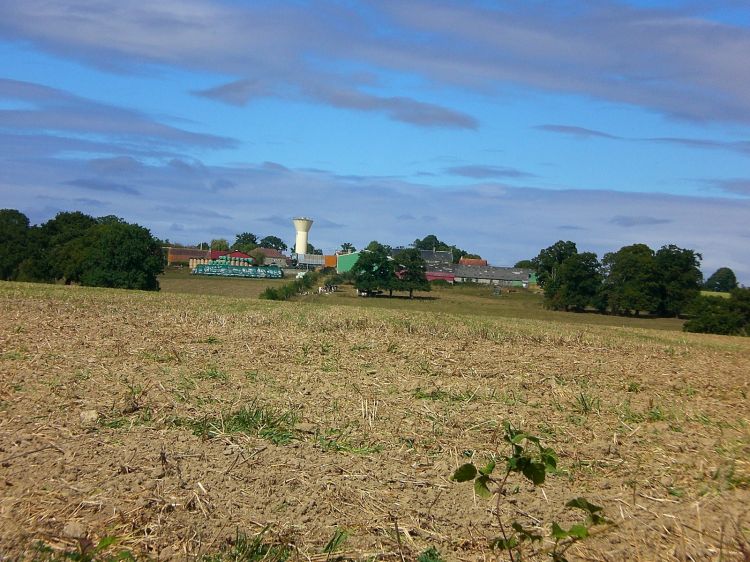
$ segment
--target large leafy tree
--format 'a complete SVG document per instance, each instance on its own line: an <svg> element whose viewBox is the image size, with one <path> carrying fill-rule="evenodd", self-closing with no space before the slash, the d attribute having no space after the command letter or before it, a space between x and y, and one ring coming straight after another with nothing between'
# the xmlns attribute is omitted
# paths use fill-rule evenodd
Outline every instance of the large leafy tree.
<svg viewBox="0 0 750 562"><path fill-rule="evenodd" d="M230 249L228 241L225 239L212 239L210 243L210 250L226 251ZM238 250L239 248L234 247Z"/></svg>
<svg viewBox="0 0 750 562"><path fill-rule="evenodd" d="M346 242L341 245L341 248L342 252L347 253L355 252L356 250L355 246L351 243L350 242Z"/></svg>
<svg viewBox="0 0 750 562"><path fill-rule="evenodd" d="M658 273L658 281L659 285L658 294L659 300L656 312L663 316L677 316L699 295L703 278L700 268L701 254L697 253L692 250L680 248L674 245L665 245L655 253L655 263Z"/></svg>
<svg viewBox="0 0 750 562"><path fill-rule="evenodd" d="M413 298L413 291L417 290L426 291L430 291L430 284L427 280L426 275L426 264L418 249L407 249L397 254L394 261L395 275L394 286L396 290L409 291L409 299Z"/></svg>
<svg viewBox="0 0 750 562"><path fill-rule="evenodd" d="M38 259L47 259L51 276L57 280L64 280L66 284L80 282L85 248L87 243L84 239L90 229L97 225L97 219L78 211L58 213L55 218L43 224L41 228L44 248ZM112 217L103 217L104 221L111 220Z"/></svg>
<svg viewBox="0 0 750 562"><path fill-rule="evenodd" d="M394 265L388 254L387 248L375 240L368 245L366 250L362 251L358 260L351 270L354 278L354 283L356 288L361 291L373 292L379 290L393 290L395 281Z"/></svg>
<svg viewBox="0 0 750 562"><path fill-rule="evenodd" d="M266 248L272 248L282 252L286 251L289 247L278 237L269 235L263 238L259 242L259 246Z"/></svg>
<svg viewBox="0 0 750 562"><path fill-rule="evenodd" d="M557 269L554 282L549 283L548 287L554 287L555 291L545 292L545 299L550 308L580 311L591 305L595 305L597 299L601 292L602 279L601 266L595 253L589 252L573 254L564 259Z"/></svg>
<svg viewBox="0 0 750 562"><path fill-rule="evenodd" d="M537 273L537 278L539 286L545 290L545 296L552 297L557 291L559 286L558 273L563 262L569 257L577 254L577 248L575 243L571 241L564 241L560 240L550 246L541 250L539 254L530 261Z"/></svg>
<svg viewBox="0 0 750 562"><path fill-rule="evenodd" d="M738 284L737 279L732 269L725 267L721 267L707 279L704 285L704 289L711 291L724 292L728 292L737 287Z"/></svg>
<svg viewBox="0 0 750 562"><path fill-rule="evenodd" d="M613 313L618 314L625 314L656 311L659 305L659 274L656 263L654 251L645 244L636 244L622 248L616 252L606 253L602 261L606 273L604 287L608 303Z"/></svg>
<svg viewBox="0 0 750 562"><path fill-rule="evenodd" d="M86 238L86 248L82 264L81 282L85 285L104 287L147 290L159 290L157 275L163 271L163 262L160 246L147 229L138 225L121 222L108 221L95 226L88 231Z"/></svg>
<svg viewBox="0 0 750 562"><path fill-rule="evenodd" d="M29 250L29 219L22 213L16 210L8 209L1 209L0 214L0 279L9 280L17 277L19 266L26 256Z"/></svg>
<svg viewBox="0 0 750 562"><path fill-rule="evenodd" d="M514 266L516 268L531 269L535 269L535 266L532 260L526 259L525 260L521 260L515 263Z"/></svg>

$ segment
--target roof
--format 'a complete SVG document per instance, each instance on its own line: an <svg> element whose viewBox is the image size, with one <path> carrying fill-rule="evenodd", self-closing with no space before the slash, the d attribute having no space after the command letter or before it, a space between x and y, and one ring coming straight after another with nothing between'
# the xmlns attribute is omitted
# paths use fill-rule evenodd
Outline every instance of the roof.
<svg viewBox="0 0 750 562"><path fill-rule="evenodd" d="M487 260L474 258L469 258L461 257L459 261L459 265L476 266L488 266Z"/></svg>
<svg viewBox="0 0 750 562"><path fill-rule="evenodd" d="M504 267L484 266L472 266L460 264L450 264L452 265L427 266L428 273L437 273L452 274L457 278L480 279L486 279L502 281L530 281L534 273L532 269Z"/></svg>
<svg viewBox="0 0 750 562"><path fill-rule="evenodd" d="M219 250L211 250L210 255L210 259L213 260L218 259L219 257L228 255L232 258L251 258L248 254L239 251Z"/></svg>
<svg viewBox="0 0 750 562"><path fill-rule="evenodd" d="M259 247L255 249L259 251L267 258L274 258L287 259L287 256L283 255L278 249L272 248Z"/></svg>
<svg viewBox="0 0 750 562"><path fill-rule="evenodd" d="M168 247L168 258L173 261L177 261L180 258L206 258L208 255L208 251L195 248L182 248Z"/></svg>

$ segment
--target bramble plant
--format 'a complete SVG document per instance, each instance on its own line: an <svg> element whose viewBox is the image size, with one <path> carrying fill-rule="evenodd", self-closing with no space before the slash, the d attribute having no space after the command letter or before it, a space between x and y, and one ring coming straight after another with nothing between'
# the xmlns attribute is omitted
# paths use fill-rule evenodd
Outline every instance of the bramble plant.
<svg viewBox="0 0 750 562"><path fill-rule="evenodd" d="M505 421L504 428L504 439L510 447L510 455L505 458L505 470L500 477L496 473L497 466L495 460L491 460L484 466L479 468L472 463L462 464L454 473L451 479L457 482L473 481L475 494L486 499L497 496L497 518L502 536L492 541L491 546L507 551L511 561L522 561L524 556L524 543L542 542L543 536L523 527L519 522L513 521L508 524L502 520L500 508L502 498L506 496L511 475L519 475L530 481L535 487L544 483L547 475L557 472L557 456L554 450L543 446L539 438L524 432ZM554 562L566 562L565 553L573 544L589 536L589 531L592 526L608 522L601 512L602 508L589 502L584 498L580 497L566 503L566 507L583 510L586 515L585 521L566 530L556 522L552 522L550 537L555 540L552 549L537 549L532 556L544 553L549 553Z"/></svg>

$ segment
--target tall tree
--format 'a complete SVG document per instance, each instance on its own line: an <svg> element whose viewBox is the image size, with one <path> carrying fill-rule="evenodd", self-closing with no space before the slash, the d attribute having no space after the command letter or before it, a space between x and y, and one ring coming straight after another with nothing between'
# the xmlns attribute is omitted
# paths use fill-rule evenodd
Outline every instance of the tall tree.
<svg viewBox="0 0 750 562"><path fill-rule="evenodd" d="M601 266L595 253L589 252L572 254L563 260L557 271L555 281L548 284L548 286L555 285L555 291L548 296L545 289L545 299L550 307L554 309L572 309L576 311L582 311L588 306L593 305L601 290L602 281Z"/></svg>
<svg viewBox="0 0 750 562"><path fill-rule="evenodd" d="M252 233L248 232L244 232L237 235L232 247L234 248L239 245L246 245L251 244L257 246L258 244L258 240L256 235Z"/></svg>
<svg viewBox="0 0 750 562"><path fill-rule="evenodd" d="M362 251L359 258L351 270L354 278L354 283L356 288L361 291L373 292L379 290L391 290L394 286L394 282L395 276L393 263L388 254L386 247L373 240L368 246L366 250Z"/></svg>
<svg viewBox="0 0 750 562"><path fill-rule="evenodd" d="M534 269L536 267L535 266L532 260L527 259L525 260L521 260L515 263L514 266L516 268L530 269Z"/></svg>
<svg viewBox="0 0 750 562"><path fill-rule="evenodd" d="M356 251L356 250L355 246L351 243L350 242L346 242L341 245L341 248L342 252L347 253L351 253Z"/></svg>
<svg viewBox="0 0 750 562"><path fill-rule="evenodd" d="M737 287L738 285L737 279L732 269L725 267L721 267L708 278L704 285L704 289L711 291L722 292L728 292Z"/></svg>
<svg viewBox="0 0 750 562"><path fill-rule="evenodd" d="M279 252L283 252L287 250L288 246L278 237L269 235L263 238L259 242L259 246L278 250Z"/></svg>
<svg viewBox="0 0 750 562"><path fill-rule="evenodd" d="M577 254L577 248L575 243L571 241L564 241L560 240L547 248L541 250L537 257L533 258L531 261L537 273L537 278L539 286L544 289L546 299L550 302L555 302L555 296L559 288L558 272L563 262L570 256Z"/></svg>
<svg viewBox="0 0 750 562"><path fill-rule="evenodd" d="M227 239L212 239L210 243L210 250L226 251L230 249Z"/></svg>
<svg viewBox="0 0 750 562"><path fill-rule="evenodd" d="M699 295L703 278L700 268L701 254L697 253L692 250L680 248L674 245L665 245L655 253L655 263L658 273L659 290L658 291L659 301L656 312L663 316L677 316Z"/></svg>
<svg viewBox="0 0 750 562"><path fill-rule="evenodd" d="M81 284L92 286L146 290L159 290L157 275L163 271L163 264L160 246L147 229L138 225L121 222L106 222L90 229L86 237L86 248L82 265Z"/></svg>
<svg viewBox="0 0 750 562"><path fill-rule="evenodd" d="M18 275L18 268L28 253L29 233L30 229L29 220L24 214L16 210L8 209L1 209L0 214L0 279L7 280L15 279Z"/></svg>
<svg viewBox="0 0 750 562"><path fill-rule="evenodd" d="M426 264L419 250L415 249L407 249L397 254L394 261L395 274L396 278L393 282L394 290L404 290L409 292L409 298L413 299L413 290L430 291L430 285L426 278Z"/></svg>
<svg viewBox="0 0 750 562"><path fill-rule="evenodd" d="M636 244L622 248L616 252L606 253L602 261L605 272L604 290L610 307L614 314L625 314L657 311L659 304L659 274L656 264L654 251L645 244Z"/></svg>

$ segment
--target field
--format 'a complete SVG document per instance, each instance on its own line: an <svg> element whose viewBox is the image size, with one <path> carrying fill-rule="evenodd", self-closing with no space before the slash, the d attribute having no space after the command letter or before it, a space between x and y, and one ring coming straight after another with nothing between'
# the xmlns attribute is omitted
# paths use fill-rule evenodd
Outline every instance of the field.
<svg viewBox="0 0 750 562"><path fill-rule="evenodd" d="M157 294L2 282L0 293L0 558L33 558L43 543L50 558L116 536L106 553L124 550L153 559L231 559L246 547L258 555L241 559L443 561L508 559L489 545L499 536L498 515L546 537L532 549L551 549L550 527L553 520L567 528L582 518L563 505L579 495L602 507L610 522L567 551L569 560L750 560L750 407L750 339L679 333L679 322L546 313L529 294L490 297L476 288L419 295L423 299L358 299L345 292L278 304L234 293L262 286L214 284L208 296L187 276L162 280L163 292ZM504 457L503 423L507 421L539 437L559 454L558 470L538 489L516 478L499 504L474 495L471 485L449 480L458 465Z"/></svg>

